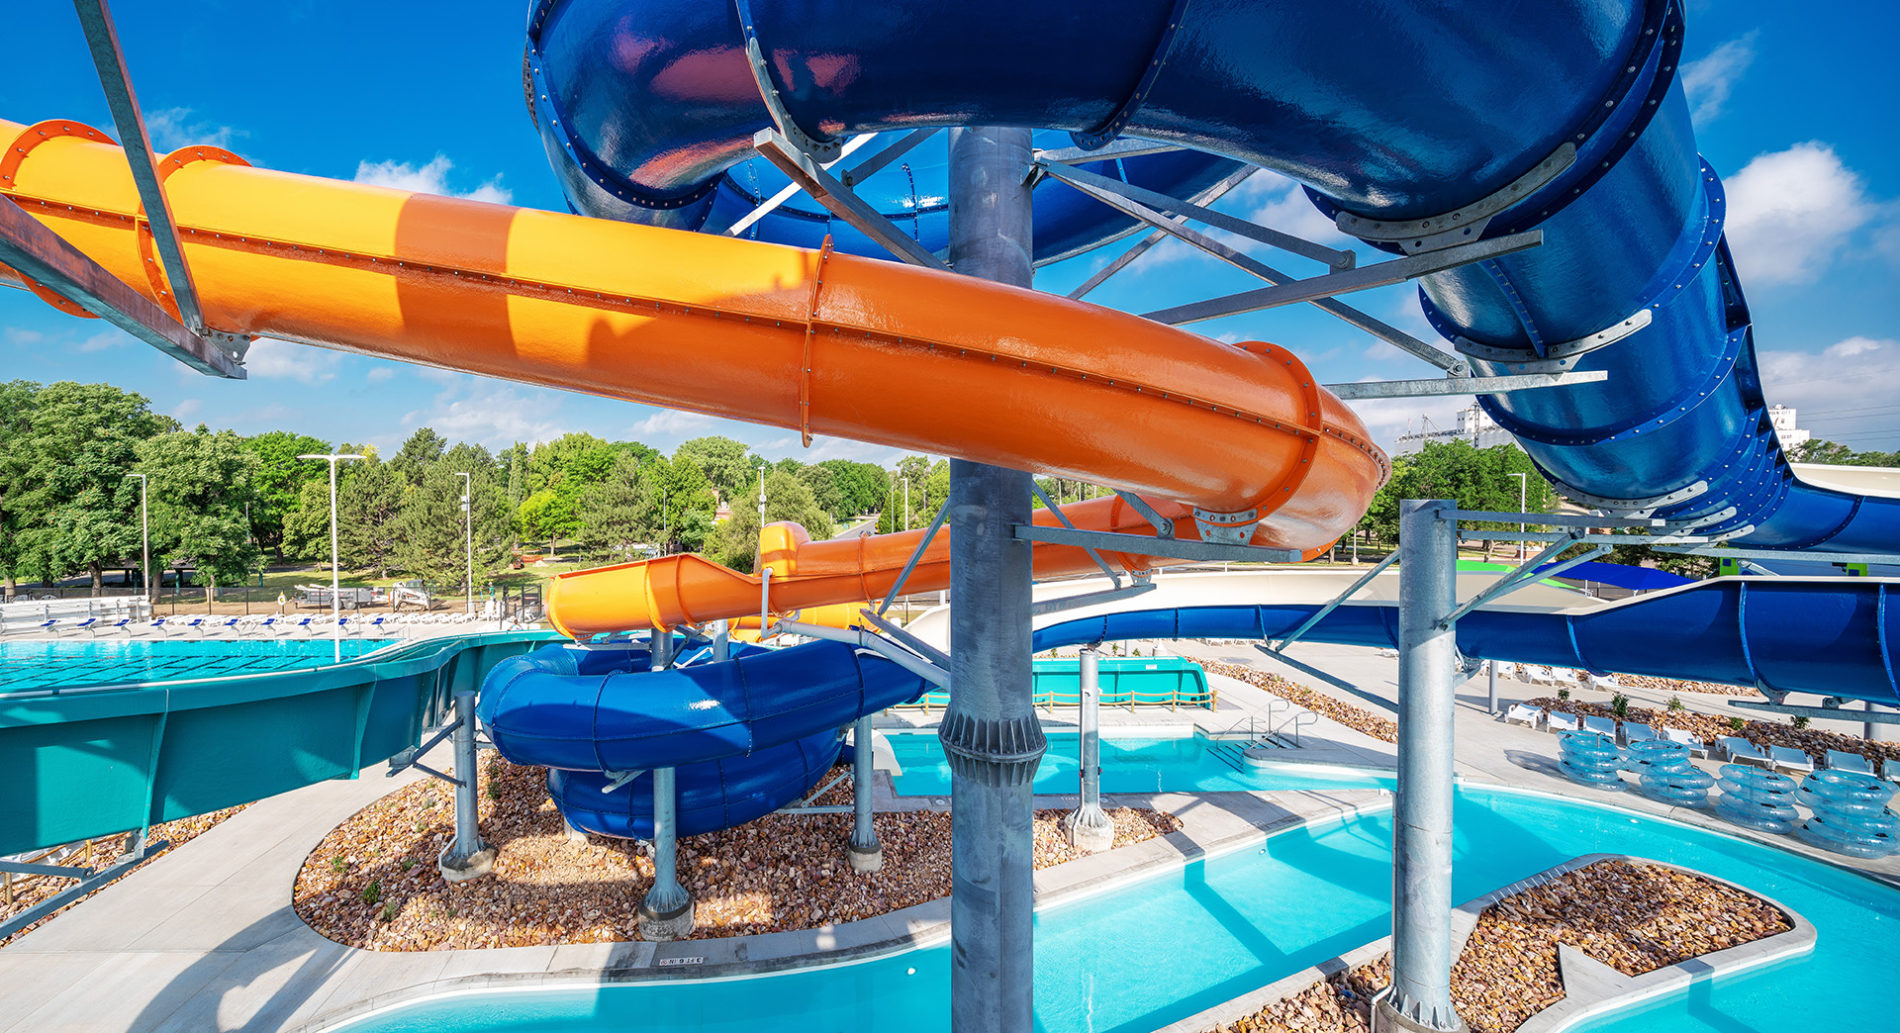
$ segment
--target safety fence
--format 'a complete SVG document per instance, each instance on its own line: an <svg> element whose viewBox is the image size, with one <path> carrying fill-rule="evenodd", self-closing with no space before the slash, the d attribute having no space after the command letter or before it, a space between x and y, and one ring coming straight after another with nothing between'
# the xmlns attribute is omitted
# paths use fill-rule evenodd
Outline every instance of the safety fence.
<svg viewBox="0 0 1900 1033"><path fill-rule="evenodd" d="M1178 709L1217 709L1219 693L1208 682L1202 668L1192 661L1175 657L1101 657L1097 663L1101 707ZM1046 710L1080 706L1080 661L1071 657L1035 661L1032 688L1035 707ZM892 709L921 710L927 715L947 708L949 693L934 689L913 702Z"/></svg>

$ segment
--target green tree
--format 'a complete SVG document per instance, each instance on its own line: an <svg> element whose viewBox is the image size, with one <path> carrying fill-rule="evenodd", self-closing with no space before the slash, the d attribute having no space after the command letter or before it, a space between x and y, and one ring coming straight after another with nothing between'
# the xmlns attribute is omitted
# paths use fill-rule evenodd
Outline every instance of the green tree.
<svg viewBox="0 0 1900 1033"><path fill-rule="evenodd" d="M675 455L671 460L656 455L642 464L640 477L647 483L643 490L647 527L659 530L658 540L664 552L699 551L713 531L713 517L719 503L714 487L698 464L690 456Z"/></svg>
<svg viewBox="0 0 1900 1033"><path fill-rule="evenodd" d="M371 569L377 578L387 577L395 562L404 531L401 520L405 496L410 492L403 477L389 464L383 463L373 449L364 449L365 459L348 464L339 473L337 512L340 562L354 569ZM314 554L328 556L328 493L326 484L320 485L314 493L307 488L300 500L301 527L316 524L319 544Z"/></svg>
<svg viewBox="0 0 1900 1033"><path fill-rule="evenodd" d="M816 504L834 518L841 520L853 514L845 507L845 497L834 470L822 465L799 467L793 475L809 489Z"/></svg>
<svg viewBox="0 0 1900 1033"><path fill-rule="evenodd" d="M684 441L674 452L674 459L688 458L697 466L723 499L736 510L743 499L756 496L758 457L750 455L744 443L722 436L707 436Z"/></svg>
<svg viewBox="0 0 1900 1033"><path fill-rule="evenodd" d="M605 475L612 463L612 446L603 439L585 432L573 432L556 439L538 444L533 448L529 462L526 487L529 494L542 490L557 488L569 476L591 477L596 481Z"/></svg>
<svg viewBox="0 0 1900 1033"><path fill-rule="evenodd" d="M1374 538L1392 543L1397 540L1400 501L1408 499L1453 499L1463 509L1519 512L1520 486L1516 473L1524 474L1525 512L1545 513L1555 501L1555 494L1524 452L1512 444L1479 449L1464 441L1427 442L1418 453L1394 457L1392 478L1375 495L1363 522ZM1479 532L1466 537L1481 537L1484 529L1516 531L1515 522L1469 525Z"/></svg>
<svg viewBox="0 0 1900 1033"><path fill-rule="evenodd" d="M40 385L25 381L0 382L0 577L4 582L4 601L13 601L18 579L24 575L31 563L29 542L45 522L45 514L29 508L26 503L33 408Z"/></svg>
<svg viewBox="0 0 1900 1033"><path fill-rule="evenodd" d="M480 587L508 550L510 517L506 504L506 490L492 457L479 446L461 442L425 472L422 484L404 494L397 529L396 565L433 585L460 585L469 573L469 549L473 551L472 587ZM468 473L468 511L464 512L464 473Z"/></svg>
<svg viewBox="0 0 1900 1033"><path fill-rule="evenodd" d="M1806 463L1852 466L1878 466L1887 467L1900 466L1900 452L1856 451L1845 445L1817 438L1813 438L1787 451L1790 461Z"/></svg>
<svg viewBox="0 0 1900 1033"><path fill-rule="evenodd" d="M834 528L830 515L819 507L809 488L794 475L779 470L768 475L766 489L766 519L768 523L787 521L801 525L813 539L829 538ZM713 557L719 562L740 571L751 572L757 557L760 525L756 507L745 507L734 511L729 519L719 526L714 535Z"/></svg>
<svg viewBox="0 0 1900 1033"><path fill-rule="evenodd" d="M833 514L841 518L878 511L885 506L889 484L889 473L877 465L846 460L828 460L816 465L831 471L842 498L840 508Z"/></svg>
<svg viewBox="0 0 1900 1033"><path fill-rule="evenodd" d="M259 461L253 480L253 502L250 516L252 529L259 546L281 558L285 556L284 523L298 506L303 485L315 481L328 481L324 464L298 458L299 455L331 452L330 443L311 436L284 431L270 431L244 440L243 447Z"/></svg>
<svg viewBox="0 0 1900 1033"><path fill-rule="evenodd" d="M253 478L261 463L236 434L228 430L212 433L202 423L194 432L168 432L141 442L137 448L140 471L149 477L151 527L154 558L159 566L191 564L205 588L207 605L215 601L215 586L240 583L260 569L261 553L251 536L244 505L252 499Z"/></svg>
<svg viewBox="0 0 1900 1033"><path fill-rule="evenodd" d="M66 571L86 570L96 595L103 587L103 568L139 555L141 538L138 514L139 486L125 475L133 470L138 441L176 428L176 422L152 413L146 398L109 385L60 382L43 387L34 397L27 430L14 461L24 465L16 486L16 498L25 513L39 514L16 547L35 557L44 576L62 576Z"/></svg>
<svg viewBox="0 0 1900 1033"><path fill-rule="evenodd" d="M652 510L646 496L651 484L641 478L641 460L630 452L620 452L608 476L585 488L580 497L578 540L582 546L614 562L634 558L637 544L651 539L654 532L649 520Z"/></svg>
<svg viewBox="0 0 1900 1033"><path fill-rule="evenodd" d="M448 447L446 439L429 427L422 427L415 431L404 443L396 455L388 461L388 466L410 487L420 486L428 469L442 458Z"/></svg>
<svg viewBox="0 0 1900 1033"><path fill-rule="evenodd" d="M513 527L522 540L547 541L550 553L558 553L558 540L563 537L575 537L580 527L573 499L553 489L543 488L525 498L513 515Z"/></svg>

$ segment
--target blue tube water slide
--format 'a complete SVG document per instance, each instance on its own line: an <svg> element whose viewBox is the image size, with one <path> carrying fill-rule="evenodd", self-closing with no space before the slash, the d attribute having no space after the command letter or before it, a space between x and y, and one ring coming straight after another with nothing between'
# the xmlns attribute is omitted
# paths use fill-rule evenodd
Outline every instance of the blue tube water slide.
<svg viewBox="0 0 1900 1033"><path fill-rule="evenodd" d="M1859 495L1802 483L1787 464L1766 417L1746 303L1723 238L1724 200L1718 177L1699 157L1678 73L1684 20L1678 0L1553 0L1505 7L1485 2L1157 0L1027 4L997 0L838 3L832 0L538 0L528 22L527 83L537 126L574 209L585 214L719 232L773 190L751 161L753 133L777 124L818 140L961 125L1015 125L1068 133L1094 148L1124 133L1191 148L1190 152L1096 163L1095 170L1184 196L1208 187L1241 160L1301 181L1314 202L1361 238L1394 253L1542 228L1544 246L1429 276L1419 286L1427 318L1487 375L1555 365L1610 373L1607 382L1481 398L1551 479L1575 499L1613 510L1643 511L1757 547L1900 552L1900 499ZM1036 257L1053 261L1129 230L1126 219L1048 182L1037 190ZM921 162L858 188L935 250L945 235L940 170ZM816 213L781 209L747 234L806 246L831 231L838 247L879 254L875 244Z"/></svg>
<svg viewBox="0 0 1900 1033"><path fill-rule="evenodd" d="M519 763L550 766L550 792L575 827L616 836L651 836L651 789L644 777L610 789L616 775L672 765L678 770L682 834L712 831L768 814L809 790L838 757L839 729L859 716L916 699L928 687L915 675L884 658L835 642L815 642L774 651L752 647L732 660L652 673L646 650L607 650L557 643L499 663L485 681L478 712L501 754ZM1722 578L1571 612L1532 612L1479 608L1458 620L1458 647L1467 656L1685 679L1723 681L1899 705L1900 584L1884 579ZM1034 632L1034 650L1127 639L1272 639L1291 633L1319 608L1311 603L1163 608L1111 613L1047 625ZM1349 603L1334 609L1305 634L1303 641L1382 647L1398 645L1398 608L1392 603Z"/></svg>

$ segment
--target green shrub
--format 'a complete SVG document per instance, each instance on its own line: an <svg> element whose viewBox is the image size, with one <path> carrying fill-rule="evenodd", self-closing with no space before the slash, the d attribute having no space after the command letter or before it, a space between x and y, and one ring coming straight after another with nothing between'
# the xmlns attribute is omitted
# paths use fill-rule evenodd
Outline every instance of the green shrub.
<svg viewBox="0 0 1900 1033"><path fill-rule="evenodd" d="M1686 705L1682 701L1679 696L1672 695L1667 704L1667 709L1671 712L1680 712L1686 709Z"/></svg>
<svg viewBox="0 0 1900 1033"><path fill-rule="evenodd" d="M381 899L382 891L380 880L373 880L360 892L361 900L367 904L374 905Z"/></svg>
<svg viewBox="0 0 1900 1033"><path fill-rule="evenodd" d="M1609 706L1613 714L1619 719L1627 717L1630 700L1626 694L1617 693L1612 695Z"/></svg>

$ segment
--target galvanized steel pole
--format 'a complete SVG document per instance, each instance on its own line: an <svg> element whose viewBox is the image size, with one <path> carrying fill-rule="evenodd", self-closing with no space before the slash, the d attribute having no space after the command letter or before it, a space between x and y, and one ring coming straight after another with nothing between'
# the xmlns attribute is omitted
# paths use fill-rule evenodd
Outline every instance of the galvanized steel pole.
<svg viewBox="0 0 1900 1033"><path fill-rule="evenodd" d="M1457 525L1447 514L1456 508L1454 501L1405 500L1401 507L1400 663L1398 705L1398 785L1394 803L1393 978L1390 993L1378 1001L1375 1030L1464 1031L1450 998L1453 780L1455 626L1442 619L1456 607Z"/></svg>
<svg viewBox="0 0 1900 1033"><path fill-rule="evenodd" d="M853 871L874 872L881 869L882 857L881 847L874 827L873 798L874 752L871 714L857 719L853 729L853 761L854 827L847 848L847 860Z"/></svg>
<svg viewBox="0 0 1900 1033"><path fill-rule="evenodd" d="M492 870L496 851L480 837L478 825L478 758L475 740L477 693L473 688L455 692L455 710L458 722L452 737L456 784L454 791L455 832L451 845L438 857L438 869L448 882L459 882L485 875Z"/></svg>
<svg viewBox="0 0 1900 1033"><path fill-rule="evenodd" d="M1079 651L1079 808L1068 818L1068 833L1071 844L1081 850L1092 852L1109 849L1113 845L1114 825L1100 805L1099 711L1100 696L1099 679L1099 647L1090 644Z"/></svg>
<svg viewBox="0 0 1900 1033"><path fill-rule="evenodd" d="M639 933L644 940L657 941L680 939L690 934L694 926L694 901L677 879L677 793L675 768L655 768L651 774L653 801L653 861L655 868L655 882L640 904L637 915ZM651 670L661 671L672 667L674 639L669 629L655 628L650 637Z"/></svg>
<svg viewBox="0 0 1900 1033"><path fill-rule="evenodd" d="M953 692L939 732L953 775L952 792L951 1027L961 1033L1019 1033L1033 1028L1033 776L1046 745L1031 699L1031 544L1014 539L1014 527L1031 521L1031 482L1027 473L952 459L949 504L952 618L950 636ZM1032 195L1024 176L1031 159L1031 134L1024 128L964 128L949 132L949 258L956 272L1025 287L1031 283Z"/></svg>

